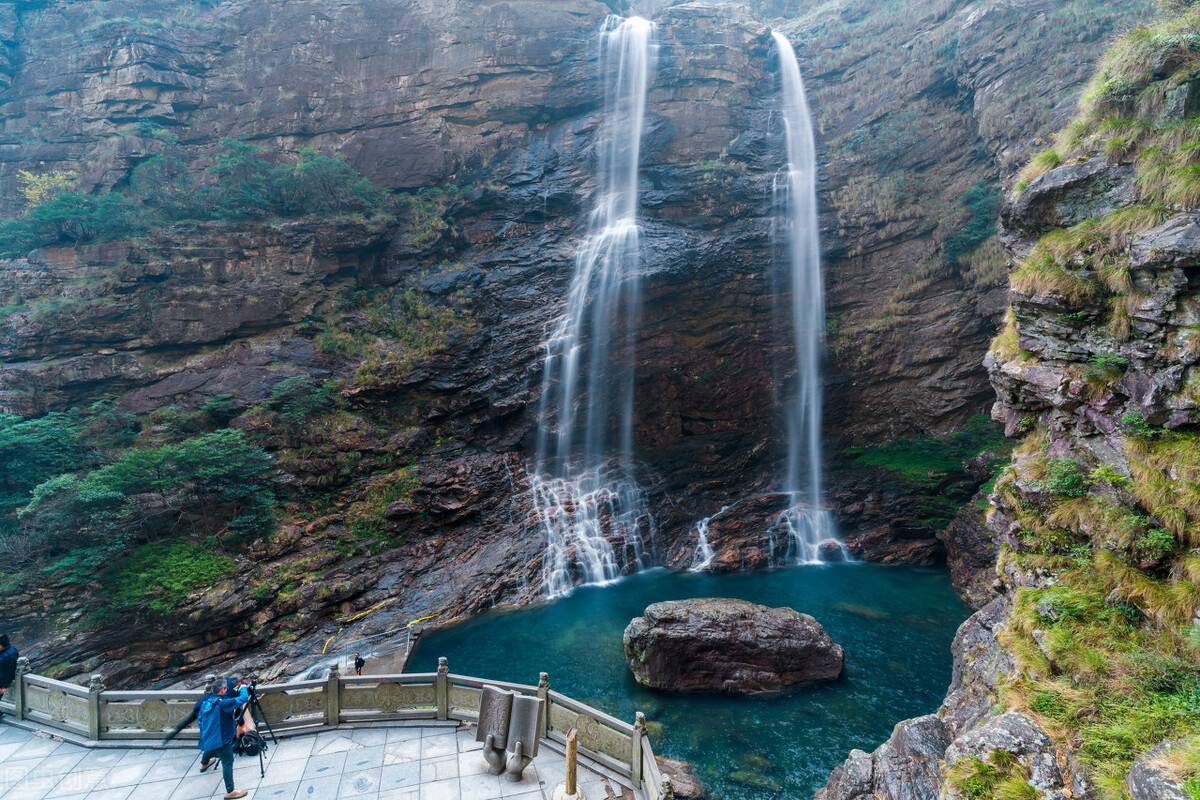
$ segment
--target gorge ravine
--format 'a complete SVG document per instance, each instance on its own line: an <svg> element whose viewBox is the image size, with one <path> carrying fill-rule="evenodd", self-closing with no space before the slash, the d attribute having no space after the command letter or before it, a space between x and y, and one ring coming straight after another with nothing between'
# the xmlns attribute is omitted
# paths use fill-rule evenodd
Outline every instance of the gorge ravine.
<svg viewBox="0 0 1200 800"><path fill-rule="evenodd" d="M166 614L143 607L118 623L89 615L113 585L66 564L5 592L4 611L38 665L68 677L102 669L114 687L231 667L284 669L308 659L343 615L390 600L358 633L370 636L434 611L446 620L540 595L544 577L539 523L523 475L535 442L544 334L560 316L596 175L591 168L603 104L595 79L593 36L611 10L603 2L276 4L229 0L216 4L115 0L102 9L75 3L0 4L0 38L4 43L0 201L18 211L17 171L72 171L84 191L126 190L133 168L164 153L202 170L214 162L223 138L250 140L290 158L307 146L341 157L377 185L406 199L394 216L182 222L124 240L40 249L5 262L0 278L11 305L0 319L0 389L4 410L31 417L76 408L91 432L111 420L87 414L98 400L134 418L142 444L173 445L215 427L237 430L273 455L277 534L225 545L213 589L186 595ZM952 513L989 477L966 469L910 478L878 464L870 448L900 436L958 430L993 399L978 360L1005 307L987 208L1037 138L1062 124L1103 40L1150 9L1146 3L1086 3L1078 16L1046 3L905 3L902 11L847 0L817 18L792 3L655 3L641 11L657 25L660 59L648 97L642 165L642 302L633 436L664 563L691 565L696 519L708 516L715 567L732 570L771 562L761 534L785 503L778 490L786 451L772 407L793 344L771 326L771 186L785 148L768 134L775 107L770 26L788 35L805 67L817 120L830 325L827 501L853 553L878 560L937 562L948 496ZM294 399L278 386L339 386L302 424L284 424ZM89 442L98 469L121 458L126 446ZM437 322L438 338L390 324L405 315ZM938 58L902 58L912 48Z"/></svg>

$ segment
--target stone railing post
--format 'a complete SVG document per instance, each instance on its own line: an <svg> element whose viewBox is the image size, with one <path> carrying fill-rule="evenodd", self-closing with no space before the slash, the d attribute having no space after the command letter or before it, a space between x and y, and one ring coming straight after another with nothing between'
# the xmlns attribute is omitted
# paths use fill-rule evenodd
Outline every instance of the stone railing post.
<svg viewBox="0 0 1200 800"><path fill-rule="evenodd" d="M325 691L325 726L336 727L340 721L340 688L341 682L339 666L336 662L330 665Z"/></svg>
<svg viewBox="0 0 1200 800"><path fill-rule="evenodd" d="M538 735L539 739L543 739L547 737L549 731L550 701L549 695L550 687L549 675L546 671L539 674L539 681L537 687L537 696L542 702L541 713L538 723Z"/></svg>
<svg viewBox="0 0 1200 800"><path fill-rule="evenodd" d="M438 720L447 720L449 715L449 701L448 658L439 656L437 675L435 681L435 695Z"/></svg>
<svg viewBox="0 0 1200 800"><path fill-rule="evenodd" d="M88 735L91 740L98 741L101 737L101 694L104 690L104 680L101 674L91 674L88 684Z"/></svg>
<svg viewBox="0 0 1200 800"><path fill-rule="evenodd" d="M660 787L660 800L675 800L675 794L672 781L669 777L664 777Z"/></svg>
<svg viewBox="0 0 1200 800"><path fill-rule="evenodd" d="M9 698L14 705L14 719L20 720L24 718L26 707L26 696L24 680L25 675L29 672L30 664L28 657L20 656L17 661L15 677L13 684L9 691L11 696Z"/></svg>
<svg viewBox="0 0 1200 800"><path fill-rule="evenodd" d="M642 742L646 732L646 720L643 712L635 712L634 730L631 739L630 772L630 777L635 788L642 783L642 753L643 747Z"/></svg>

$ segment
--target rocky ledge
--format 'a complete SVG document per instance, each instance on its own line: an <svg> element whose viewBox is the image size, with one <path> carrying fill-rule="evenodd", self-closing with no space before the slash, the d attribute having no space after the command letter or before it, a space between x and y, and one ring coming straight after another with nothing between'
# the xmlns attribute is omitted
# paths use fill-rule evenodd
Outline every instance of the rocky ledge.
<svg viewBox="0 0 1200 800"><path fill-rule="evenodd" d="M841 675L844 657L842 647L833 641L814 618L790 608L772 608L736 599L704 598L654 603L641 616L632 620L625 630L623 642L628 663L638 683L651 688L676 691L758 694L778 692L800 684L836 679Z"/></svg>

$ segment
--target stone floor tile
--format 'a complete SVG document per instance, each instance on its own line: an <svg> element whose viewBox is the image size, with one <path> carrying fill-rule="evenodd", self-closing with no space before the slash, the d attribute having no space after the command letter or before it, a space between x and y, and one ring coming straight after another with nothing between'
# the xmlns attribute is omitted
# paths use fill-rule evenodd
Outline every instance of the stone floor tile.
<svg viewBox="0 0 1200 800"><path fill-rule="evenodd" d="M151 767L152 763L119 764L110 769L109 773L97 784L96 789L101 790L119 787L136 785L144 779Z"/></svg>
<svg viewBox="0 0 1200 800"><path fill-rule="evenodd" d="M273 761L283 761L309 757L312 753L315 742L315 737L309 736L300 736L281 740L276 744L271 744L269 752L273 752Z"/></svg>
<svg viewBox="0 0 1200 800"><path fill-rule="evenodd" d="M88 752L75 768L81 770L99 768L109 768L116 765L120 761L124 754L123 750L113 749L99 749Z"/></svg>
<svg viewBox="0 0 1200 800"><path fill-rule="evenodd" d="M380 787L381 766L373 768L344 773L340 783L339 798L358 797L378 794Z"/></svg>
<svg viewBox="0 0 1200 800"><path fill-rule="evenodd" d="M20 748L24 741L23 739L18 741L0 741L0 763L5 761Z"/></svg>
<svg viewBox="0 0 1200 800"><path fill-rule="evenodd" d="M461 800L498 800L502 797L501 778L490 774L476 775L460 778L460 786Z"/></svg>
<svg viewBox="0 0 1200 800"><path fill-rule="evenodd" d="M211 772L203 774L196 774L182 779L169 800L197 800L211 796L219 786L224 785L219 770L215 773Z"/></svg>
<svg viewBox="0 0 1200 800"><path fill-rule="evenodd" d="M387 743L414 740L421 740L423 728L406 726L387 729Z"/></svg>
<svg viewBox="0 0 1200 800"><path fill-rule="evenodd" d="M16 761L48 756L59 747L61 741L35 736L24 742L14 753L10 760Z"/></svg>
<svg viewBox="0 0 1200 800"><path fill-rule="evenodd" d="M420 800L420 790L418 786L411 787L380 792L377 800Z"/></svg>
<svg viewBox="0 0 1200 800"><path fill-rule="evenodd" d="M261 784L257 789L256 794L259 800L294 800L299 786L299 781L279 784Z"/></svg>
<svg viewBox="0 0 1200 800"><path fill-rule="evenodd" d="M430 783L422 783L420 790L420 800L461 800L460 786L457 778L447 779Z"/></svg>
<svg viewBox="0 0 1200 800"><path fill-rule="evenodd" d="M87 800L126 800L133 791L134 787L129 786L91 792L87 797Z"/></svg>
<svg viewBox="0 0 1200 800"><path fill-rule="evenodd" d="M448 736L422 737L421 754L422 759L437 758L457 754L458 750L457 740L454 735Z"/></svg>
<svg viewBox="0 0 1200 800"><path fill-rule="evenodd" d="M386 743L387 739L387 730L380 728L368 728L353 731L351 737L355 742L367 747L382 745Z"/></svg>
<svg viewBox="0 0 1200 800"><path fill-rule="evenodd" d="M24 778L42 762L43 758L36 758L19 761L11 761L0 763L0 794Z"/></svg>
<svg viewBox="0 0 1200 800"><path fill-rule="evenodd" d="M505 798L518 796L522 794L541 790L540 777L535 765L531 763L524 771L520 781L514 782L505 777L501 780L502 794Z"/></svg>
<svg viewBox="0 0 1200 800"><path fill-rule="evenodd" d="M0 743L10 743L14 742L23 743L34 737L32 732L12 726L4 725L0 727Z"/></svg>
<svg viewBox="0 0 1200 800"><path fill-rule="evenodd" d="M421 782L424 784L458 777L458 760L456 755L444 758L421 761Z"/></svg>
<svg viewBox="0 0 1200 800"><path fill-rule="evenodd" d="M383 761L384 765L419 761L421 757L421 740L417 738L385 744Z"/></svg>
<svg viewBox="0 0 1200 800"><path fill-rule="evenodd" d="M312 756L308 761L303 777L310 778L337 775L342 772L346 757L345 751Z"/></svg>
<svg viewBox="0 0 1200 800"><path fill-rule="evenodd" d="M38 777L27 776L11 786L4 792L3 797L12 800L42 800L62 779L62 775L46 775Z"/></svg>
<svg viewBox="0 0 1200 800"><path fill-rule="evenodd" d="M118 765L138 764L155 762L162 757L164 751L149 749L130 749L125 751Z"/></svg>
<svg viewBox="0 0 1200 800"><path fill-rule="evenodd" d="M347 751L345 764L343 769L347 772L355 772L361 770L379 767L383 765L385 745L381 744Z"/></svg>
<svg viewBox="0 0 1200 800"><path fill-rule="evenodd" d="M303 777L308 763L307 759L293 759L295 760L273 761L267 768L265 777L260 781L260 785L265 787L299 782Z"/></svg>
<svg viewBox="0 0 1200 800"><path fill-rule="evenodd" d="M335 774L301 780L294 800L336 800L340 785L339 775Z"/></svg>
<svg viewBox="0 0 1200 800"><path fill-rule="evenodd" d="M98 768L89 770L80 770L76 769L63 776L47 796L49 798L55 798L71 796L77 794L85 794L93 791L100 782L108 773L108 768Z"/></svg>
<svg viewBox="0 0 1200 800"><path fill-rule="evenodd" d="M419 785L421 770L419 762L406 763L384 766L381 772L380 791L381 793L403 788L415 787Z"/></svg>
<svg viewBox="0 0 1200 800"><path fill-rule="evenodd" d="M180 783L179 779L165 780L139 784L135 788L134 795L137 800L169 800Z"/></svg>
<svg viewBox="0 0 1200 800"><path fill-rule="evenodd" d="M85 754L81 753L69 753L61 755L51 755L41 760L35 769L31 771L30 776L55 775L63 775L73 770L83 758Z"/></svg>
<svg viewBox="0 0 1200 800"><path fill-rule="evenodd" d="M335 731L317 735L313 750L313 754L323 754L345 752L358 746L348 734Z"/></svg>
<svg viewBox="0 0 1200 800"><path fill-rule="evenodd" d="M461 778L474 775L488 774L488 765L480 751L473 751L458 754L458 771Z"/></svg>

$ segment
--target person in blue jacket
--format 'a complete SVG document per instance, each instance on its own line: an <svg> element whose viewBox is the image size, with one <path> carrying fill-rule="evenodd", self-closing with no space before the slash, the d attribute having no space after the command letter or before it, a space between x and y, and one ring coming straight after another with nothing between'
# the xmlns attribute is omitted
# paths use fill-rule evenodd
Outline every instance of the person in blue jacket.
<svg viewBox="0 0 1200 800"><path fill-rule="evenodd" d="M17 661L19 653L16 647L12 645L7 634L0 634L0 697L4 697L15 680Z"/></svg>
<svg viewBox="0 0 1200 800"><path fill-rule="evenodd" d="M199 724L199 747L201 751L200 772L206 771L220 760L226 792L224 796L225 800L236 800L249 794L246 790L235 790L233 778L233 742L236 735L238 710L249 701L248 686L232 678L216 681L205 695L198 700L189 716L176 726L172 737L196 719Z"/></svg>

